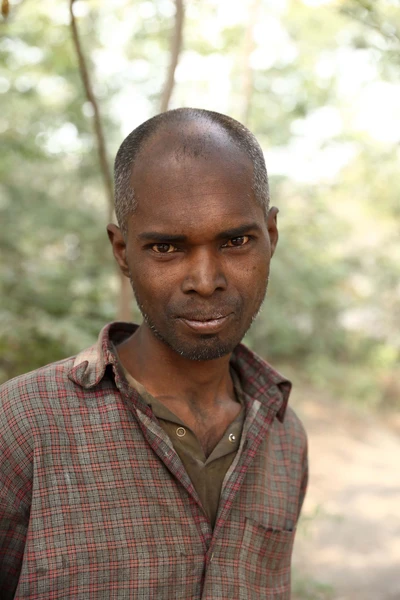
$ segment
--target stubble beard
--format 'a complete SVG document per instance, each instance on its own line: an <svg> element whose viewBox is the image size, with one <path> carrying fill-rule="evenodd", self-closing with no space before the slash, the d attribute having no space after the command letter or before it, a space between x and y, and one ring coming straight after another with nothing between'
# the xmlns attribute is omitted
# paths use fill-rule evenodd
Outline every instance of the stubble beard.
<svg viewBox="0 0 400 600"><path fill-rule="evenodd" d="M161 333L146 310L135 289L131 275L129 278L137 305L148 328L158 340L165 344L175 352L184 358L195 361L204 361L217 359L230 354L241 341L252 325L262 310L262 306L264 302L267 291L268 283L268 277L266 282L264 291L260 295L260 299L257 307L239 339L223 341L218 338L218 334L204 334L199 336L199 343L196 348L185 344L174 334L174 330L171 328L170 335L166 336ZM240 309L237 320L240 325L242 311Z"/></svg>

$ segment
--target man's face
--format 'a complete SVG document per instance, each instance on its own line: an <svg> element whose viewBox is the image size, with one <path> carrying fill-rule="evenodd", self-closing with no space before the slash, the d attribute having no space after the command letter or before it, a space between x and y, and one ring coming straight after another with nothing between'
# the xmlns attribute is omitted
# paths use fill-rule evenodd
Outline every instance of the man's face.
<svg viewBox="0 0 400 600"><path fill-rule="evenodd" d="M247 157L231 145L222 152L220 147L206 157L179 157L167 151L163 142L161 152L147 150L135 165L133 176L135 193L139 205L129 220L126 247L122 244L118 252L114 240L114 251L125 274L129 276L146 327L172 350L191 360L211 360L230 353L242 339L260 308L266 292L271 254L277 239L275 215L267 219L262 208L257 204L252 191L252 165Z"/></svg>

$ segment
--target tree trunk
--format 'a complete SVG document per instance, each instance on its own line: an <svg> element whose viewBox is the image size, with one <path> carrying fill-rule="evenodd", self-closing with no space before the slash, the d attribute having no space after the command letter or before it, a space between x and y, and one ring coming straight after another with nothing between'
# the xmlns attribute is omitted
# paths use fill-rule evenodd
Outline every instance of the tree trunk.
<svg viewBox="0 0 400 600"><path fill-rule="evenodd" d="M251 111L251 106L253 91L253 71L250 63L251 55L255 48L254 35L254 28L257 22L257 19L260 6L260 0L253 0L249 9L247 25L245 32L243 56L242 75L242 107L240 117L243 124L248 125Z"/></svg>
<svg viewBox="0 0 400 600"><path fill-rule="evenodd" d="M129 279L120 272L120 288L118 302L118 320L121 321L128 322L132 320L132 291Z"/></svg>
<svg viewBox="0 0 400 600"><path fill-rule="evenodd" d="M80 39L79 32L73 10L73 5L75 0L70 0L70 21L74 45L78 59L79 69L88 102L92 105L94 116L94 132L97 142L99 164L103 179L108 208L108 220L112 222L114 214L114 202L112 178L107 156L105 141L102 125L99 107L94 93L87 66L86 59ZM132 293L129 280L119 271L120 283L120 288L118 300L117 319L121 321L130 321L132 318Z"/></svg>
<svg viewBox="0 0 400 600"><path fill-rule="evenodd" d="M176 11L175 14L175 23L171 38L170 49L170 63L164 88L162 93L160 107L160 112L164 112L168 110L169 105L175 82L175 73L179 58L180 53L182 46L184 18L184 7L183 0L175 0Z"/></svg>
<svg viewBox="0 0 400 600"><path fill-rule="evenodd" d="M111 174L108 162L104 136L98 104L93 91L86 60L80 38L76 20L74 15L73 6L75 0L70 0L70 21L73 41L78 59L80 73L88 101L92 105L94 116L94 130L97 143L99 163L102 175L108 206L109 221L112 220L114 208L113 187Z"/></svg>
<svg viewBox="0 0 400 600"><path fill-rule="evenodd" d="M2 0L1 7L1 12L2 16L6 19L8 17L9 13L9 1L7 0Z"/></svg>

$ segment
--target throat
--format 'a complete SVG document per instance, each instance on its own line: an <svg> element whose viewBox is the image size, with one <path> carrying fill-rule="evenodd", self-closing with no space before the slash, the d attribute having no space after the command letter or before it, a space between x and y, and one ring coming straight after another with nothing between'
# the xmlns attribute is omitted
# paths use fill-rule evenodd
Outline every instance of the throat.
<svg viewBox="0 0 400 600"><path fill-rule="evenodd" d="M189 427L196 437L207 459L224 436L227 429L241 412L241 404L235 400L229 399L228 401L219 403L212 408L206 409L198 404L192 405L191 403L183 404L181 402L165 401L165 399L158 398Z"/></svg>

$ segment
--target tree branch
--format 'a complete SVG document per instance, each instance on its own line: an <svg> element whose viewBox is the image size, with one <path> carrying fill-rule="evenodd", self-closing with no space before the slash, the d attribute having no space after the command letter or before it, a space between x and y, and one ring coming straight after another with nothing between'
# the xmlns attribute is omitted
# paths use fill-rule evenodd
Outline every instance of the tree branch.
<svg viewBox="0 0 400 600"><path fill-rule="evenodd" d="M87 99L93 108L94 116L94 129L97 142L98 154L99 162L104 184L108 206L108 216L110 222L113 217L114 206L113 193L113 187L111 175L108 162L103 131L98 104L94 94L90 79L86 61L80 39L76 20L74 15L73 8L74 0L70 0L70 23L72 32L72 36L74 45L78 59L80 73Z"/></svg>
<svg viewBox="0 0 400 600"><path fill-rule="evenodd" d="M171 52L170 64L168 70L167 77L161 97L160 112L164 112L168 110L169 105L175 81L174 81L176 69L182 45L184 17L184 7L183 0L175 0L176 11L175 16L175 23L171 38L171 42L170 46Z"/></svg>
<svg viewBox="0 0 400 600"><path fill-rule="evenodd" d="M70 11L72 36L79 64L79 68L87 99L93 107L94 115L94 129L97 142L99 163L102 174L108 205L108 219L110 222L113 218L114 209L113 188L111 175L107 158L106 148L99 108L93 91L85 58L80 39L77 25L73 10L74 0L70 0ZM118 320L123 321L130 321L132 317L131 311L132 293L128 279L119 271L120 290L119 291L117 315Z"/></svg>
<svg viewBox="0 0 400 600"><path fill-rule="evenodd" d="M245 32L243 56L242 79L242 95L243 101L241 113L241 120L244 125L248 125L250 115L254 84L253 79L253 71L250 63L251 55L255 48L254 35L254 28L257 22L258 13L260 8L260 0L253 0L249 8L248 19Z"/></svg>
<svg viewBox="0 0 400 600"><path fill-rule="evenodd" d="M2 16L6 19L8 17L9 13L9 1L7 0L2 0L1 7L1 12Z"/></svg>

